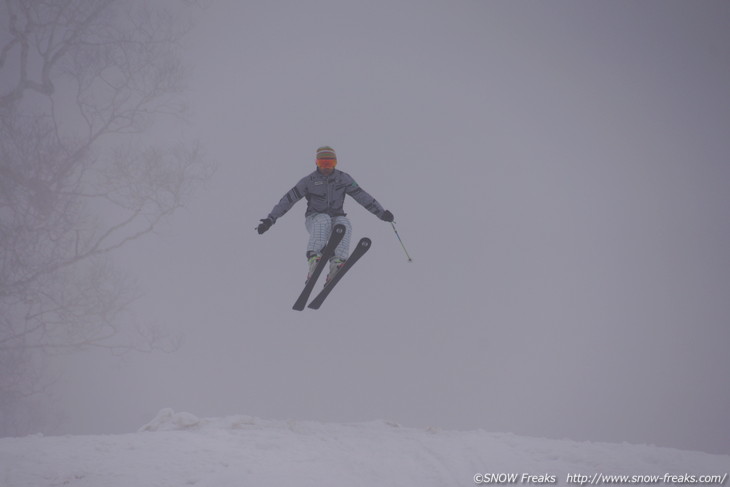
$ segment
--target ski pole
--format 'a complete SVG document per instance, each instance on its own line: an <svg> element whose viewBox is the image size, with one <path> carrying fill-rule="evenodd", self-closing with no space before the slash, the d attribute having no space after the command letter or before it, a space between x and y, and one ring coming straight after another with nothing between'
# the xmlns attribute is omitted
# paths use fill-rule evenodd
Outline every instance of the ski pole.
<svg viewBox="0 0 730 487"><path fill-rule="evenodd" d="M412 259L408 253L398 232L395 226L394 222L391 222L391 225L395 233L395 234L399 241L408 259L408 262L412 262Z"/></svg>

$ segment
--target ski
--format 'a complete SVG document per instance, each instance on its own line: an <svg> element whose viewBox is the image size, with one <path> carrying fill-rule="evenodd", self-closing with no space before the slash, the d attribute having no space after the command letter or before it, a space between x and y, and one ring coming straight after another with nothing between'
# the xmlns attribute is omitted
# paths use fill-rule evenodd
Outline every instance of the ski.
<svg viewBox="0 0 730 487"><path fill-rule="evenodd" d="M327 282L322 290L311 302L308 307L312 309L319 309L322 304L335 286L345 274L356 262L363 255L369 250L372 241L368 238L362 238L358 243L356 247L349 257L331 280Z"/></svg>
<svg viewBox="0 0 730 487"><path fill-rule="evenodd" d="M319 276L331 257L333 256L336 248L341 241L345 234L346 230L345 226L341 224L336 224L326 245L322 251L322 255L320 260L311 276L307 281L304 288L292 308L299 311L303 310Z"/></svg>

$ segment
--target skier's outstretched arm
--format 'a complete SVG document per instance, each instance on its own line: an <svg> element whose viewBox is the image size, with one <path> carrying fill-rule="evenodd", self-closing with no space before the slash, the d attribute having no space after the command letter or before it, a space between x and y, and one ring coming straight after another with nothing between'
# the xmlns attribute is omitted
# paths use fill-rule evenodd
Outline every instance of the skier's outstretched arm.
<svg viewBox="0 0 730 487"><path fill-rule="evenodd" d="M382 220L389 222L393 222L394 216L390 211L386 210L379 204L377 200L364 190L352 179L346 191L346 192L362 206Z"/></svg>
<svg viewBox="0 0 730 487"><path fill-rule="evenodd" d="M292 208L294 204L304 197L306 193L306 177L298 182L292 189L288 191L274 207L267 217L267 218L259 220L261 223L256 227L259 234L263 234L265 232L282 216Z"/></svg>

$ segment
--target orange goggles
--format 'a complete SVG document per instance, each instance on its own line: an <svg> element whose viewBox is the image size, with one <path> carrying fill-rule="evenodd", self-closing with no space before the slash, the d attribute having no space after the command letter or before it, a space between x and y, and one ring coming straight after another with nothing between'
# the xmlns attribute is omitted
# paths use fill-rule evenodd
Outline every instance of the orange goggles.
<svg viewBox="0 0 730 487"><path fill-rule="evenodd" d="M316 164L319 168L326 169L331 169L335 167L338 160L334 159L318 159L316 160Z"/></svg>

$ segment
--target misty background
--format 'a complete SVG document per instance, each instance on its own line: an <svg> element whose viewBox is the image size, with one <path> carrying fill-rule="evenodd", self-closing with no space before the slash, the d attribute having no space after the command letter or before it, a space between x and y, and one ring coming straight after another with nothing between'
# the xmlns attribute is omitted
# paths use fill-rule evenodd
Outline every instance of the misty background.
<svg viewBox="0 0 730 487"><path fill-rule="evenodd" d="M643 443L730 454L730 321L730 136L730 4L723 1L367 1L215 1L198 3L190 33L183 39L188 127L218 170L194 200L152 236L120 249L114 257L145 294L129 308L129 317L161 327L183 340L177 352L114 356L103 350L52 358L55 370L63 371L48 399L63 421L49 433L110 433L134 431L166 406L202 417L242 413L265 418L346 422L385 419L409 426L483 430L578 440ZM349 199L346 203L355 238L372 237L373 247L317 312L290 310L306 276L304 200L261 237L253 229L288 189L314 168L314 149L326 143L337 150L339 167L395 214L397 227L414 261L409 264L391 228ZM161 138L179 136L156 126Z"/></svg>

